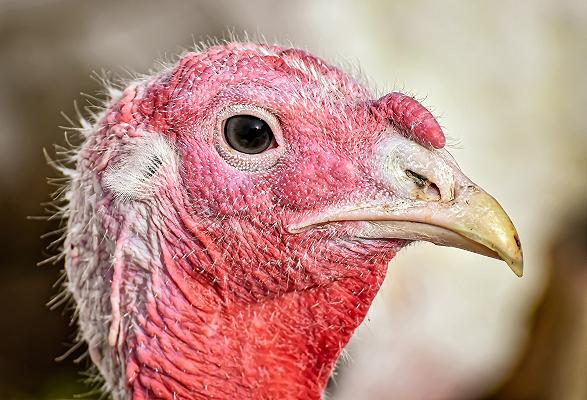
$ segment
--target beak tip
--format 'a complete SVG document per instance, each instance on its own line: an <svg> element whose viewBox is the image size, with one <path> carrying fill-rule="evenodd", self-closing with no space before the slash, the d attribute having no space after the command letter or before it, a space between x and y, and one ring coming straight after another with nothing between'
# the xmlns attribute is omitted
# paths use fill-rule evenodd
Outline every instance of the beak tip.
<svg viewBox="0 0 587 400"><path fill-rule="evenodd" d="M523 261L524 260L521 259L517 260L511 260L507 261L507 263L510 268L516 275L516 276L521 277L523 276Z"/></svg>

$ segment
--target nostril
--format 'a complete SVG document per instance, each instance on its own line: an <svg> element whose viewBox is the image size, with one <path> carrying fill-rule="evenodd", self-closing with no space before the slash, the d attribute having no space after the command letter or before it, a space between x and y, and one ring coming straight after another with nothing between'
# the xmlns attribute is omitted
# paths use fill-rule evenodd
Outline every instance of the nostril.
<svg viewBox="0 0 587 400"><path fill-rule="evenodd" d="M405 170L406 175L414 182L418 189L418 197L423 197L424 200L433 201L439 201L441 198L441 193L439 187L433 182L424 176L415 172L411 170Z"/></svg>
<svg viewBox="0 0 587 400"><path fill-rule="evenodd" d="M424 188L429 180L423 176L415 172L410 170L406 170L405 172L408 177L413 180L416 185L420 188Z"/></svg>

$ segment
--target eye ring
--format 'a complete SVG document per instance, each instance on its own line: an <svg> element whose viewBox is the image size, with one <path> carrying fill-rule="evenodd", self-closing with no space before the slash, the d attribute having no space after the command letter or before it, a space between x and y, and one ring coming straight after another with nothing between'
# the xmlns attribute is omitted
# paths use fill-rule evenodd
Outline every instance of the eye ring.
<svg viewBox="0 0 587 400"><path fill-rule="evenodd" d="M251 105L231 105L221 110L218 115L214 135L214 144L219 154L227 163L236 168L243 171L253 172L266 170L274 166L285 152L285 142L283 138L281 127L277 118L270 112L262 108ZM239 115L252 117L260 120L265 123L272 134L272 140L268 147L257 153L248 153L237 150L229 143L225 134L226 123L230 119Z"/></svg>

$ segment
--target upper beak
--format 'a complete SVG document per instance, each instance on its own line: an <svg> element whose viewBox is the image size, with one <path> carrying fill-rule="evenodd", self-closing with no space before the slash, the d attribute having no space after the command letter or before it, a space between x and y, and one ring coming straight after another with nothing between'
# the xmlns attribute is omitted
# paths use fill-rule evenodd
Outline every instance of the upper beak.
<svg viewBox="0 0 587 400"><path fill-rule="evenodd" d="M426 149L406 139L395 138L385 148L384 157L381 161L384 180L397 191L403 187L405 197L399 202L384 202L376 204L363 203L341 208L310 218L295 226L290 226L291 232L299 231L309 227L333 222L352 221L362 221L353 236L363 238L389 238L427 241L438 245L455 247L503 260L518 277L523 275L523 256L520 241L515 228L507 214L495 199L465 177L453 161L444 153ZM413 179L418 179L415 186Z"/></svg>
<svg viewBox="0 0 587 400"><path fill-rule="evenodd" d="M445 207L422 206L395 212L390 210L383 212L374 209L368 210L364 209L357 214L363 214L361 220L365 221L364 217L370 214L368 222L360 231L357 236L365 238L393 238L415 240L424 240L438 245L455 247L503 260L518 277L523 275L523 255L517 232L509 217L495 199L476 186L470 185ZM347 218L353 218L347 213Z"/></svg>

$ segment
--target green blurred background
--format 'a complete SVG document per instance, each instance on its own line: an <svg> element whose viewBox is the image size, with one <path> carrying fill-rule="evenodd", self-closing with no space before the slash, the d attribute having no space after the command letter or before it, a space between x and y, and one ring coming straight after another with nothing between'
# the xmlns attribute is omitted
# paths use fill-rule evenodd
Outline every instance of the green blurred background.
<svg viewBox="0 0 587 400"><path fill-rule="evenodd" d="M49 310L45 305L58 290L51 285L58 279L62 265L34 266L53 253L44 249L54 238L39 239L43 233L58 229L58 223L26 219L46 214L41 203L50 200L46 177L55 176L44 160L42 149L64 141L61 126L68 124L59 112L74 115L73 101L87 102L79 93L95 93L100 87L89 75L103 69L125 76L125 69L146 73L157 59L175 55L196 41L225 36L228 30L263 34L269 40L303 47L333 62L358 64L380 92L398 89L415 95L438 116L449 138L451 150L465 172L500 201L518 226L526 257L525 278L518 280L498 262L463 252L426 245L414 246L397 257L367 322L354 338L330 388L333 399L587 399L587 65L587 4L586 0L434 1L224 1L148 1L0 0L0 223L0 315L0 399L71 399L84 392L89 399L99 397L83 384L86 361L75 362L84 352L83 347L59 363L54 360L71 347L75 334L68 309Z"/></svg>

